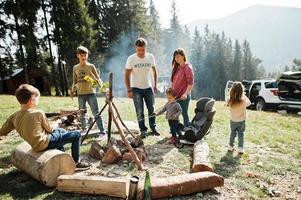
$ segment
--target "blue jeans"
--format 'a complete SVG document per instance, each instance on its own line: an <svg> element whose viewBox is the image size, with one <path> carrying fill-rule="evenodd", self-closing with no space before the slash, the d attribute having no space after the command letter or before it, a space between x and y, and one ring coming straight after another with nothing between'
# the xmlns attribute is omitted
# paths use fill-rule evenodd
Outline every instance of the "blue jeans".
<svg viewBox="0 0 301 200"><path fill-rule="evenodd" d="M87 101L91 109L92 113L95 119L98 116L99 112L98 104L96 94L87 94L85 95L78 95L78 99L79 109L87 109L86 104ZM86 114L81 112L80 117L81 125L82 129L87 128L87 123ZM96 121L96 123L98 127L101 132L105 131L103 123L103 119L101 114Z"/></svg>
<svg viewBox="0 0 301 200"><path fill-rule="evenodd" d="M133 96L133 100L136 112L136 114L140 131L141 132L145 132L147 131L147 127L145 126L144 107L144 101L145 102L148 112L149 121L149 125L151 129L151 130L155 130L156 126L156 124L154 112L154 94L152 88L142 89L136 88L132 88Z"/></svg>
<svg viewBox="0 0 301 200"><path fill-rule="evenodd" d="M76 164L79 160L79 155L80 139L81 135L79 131L71 131L69 132L64 129L60 128L57 128L53 130L51 134L49 134L49 143L47 149L56 149L64 151L64 145L68 143L71 143L71 153L73 158Z"/></svg>
<svg viewBox="0 0 301 200"><path fill-rule="evenodd" d="M188 127L189 125L189 117L188 113L189 107L190 98L191 98L189 94L185 100L179 100L177 101L180 105L182 109L183 123L185 127Z"/></svg>
<svg viewBox="0 0 301 200"><path fill-rule="evenodd" d="M177 137L178 129L179 121L177 120L168 120L169 125L170 129L170 131L173 137Z"/></svg>
<svg viewBox="0 0 301 200"><path fill-rule="evenodd" d="M245 122L246 121L236 122L230 121L231 132L230 135L230 140L229 145L233 147L234 145L234 141L237 133L238 137L238 147L243 147L244 141Z"/></svg>

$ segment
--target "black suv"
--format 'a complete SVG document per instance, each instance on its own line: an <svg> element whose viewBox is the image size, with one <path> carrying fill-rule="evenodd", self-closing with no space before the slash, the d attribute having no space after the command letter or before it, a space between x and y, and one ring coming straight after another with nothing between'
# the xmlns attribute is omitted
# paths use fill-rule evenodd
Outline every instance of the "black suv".
<svg viewBox="0 0 301 200"><path fill-rule="evenodd" d="M281 103L278 108L282 108L286 110L291 113L297 113L301 111L301 71L297 71L299 72L285 72L281 74L280 75L277 80L278 87L279 91L279 98L281 99Z"/></svg>

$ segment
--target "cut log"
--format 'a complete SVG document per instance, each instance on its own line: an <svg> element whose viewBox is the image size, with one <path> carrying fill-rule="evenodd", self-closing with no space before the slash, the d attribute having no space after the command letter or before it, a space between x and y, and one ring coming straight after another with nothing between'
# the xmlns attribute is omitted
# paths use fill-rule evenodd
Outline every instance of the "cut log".
<svg viewBox="0 0 301 200"><path fill-rule="evenodd" d="M213 172L213 170L212 166L210 162L209 155L209 147L207 142L202 140L198 140L194 145L193 156L193 162L191 172L195 172L208 171Z"/></svg>
<svg viewBox="0 0 301 200"><path fill-rule="evenodd" d="M214 187L223 186L224 182L224 178L217 174L210 172L196 172L198 173L187 174L176 176L169 177L165 178L151 178L151 185L152 199L169 198L174 196L178 196L191 194L203 191L214 188ZM144 180L140 180L138 184L137 195L137 200L142 200L143 196Z"/></svg>
<svg viewBox="0 0 301 200"><path fill-rule="evenodd" d="M102 159L102 162L109 164L112 164L117 162L122 159L122 155L119 149L114 145L110 147L105 154Z"/></svg>
<svg viewBox="0 0 301 200"><path fill-rule="evenodd" d="M96 142L93 142L91 146L89 155L92 157L100 160L104 157L105 153L101 146L101 145Z"/></svg>
<svg viewBox="0 0 301 200"><path fill-rule="evenodd" d="M146 160L146 154L143 149L139 148L137 148L134 150L136 153L138 158L143 161ZM122 155L122 159L123 161L127 161L129 162L134 161L134 160L130 152L126 152Z"/></svg>
<svg viewBox="0 0 301 200"><path fill-rule="evenodd" d="M67 192L71 192L85 194L98 194L105 195L122 198L126 198L127 196L127 181L125 180L114 178L98 177L92 176L67 175L63 175L58 177L58 181L57 188L60 191Z"/></svg>
<svg viewBox="0 0 301 200"><path fill-rule="evenodd" d="M34 178L47 186L55 187L57 183L57 177L61 175L69 175L74 174L75 170L75 163L71 155L55 149L41 152L37 152L33 151L31 147L27 142L24 142L19 145L15 149L12 154L12 162L14 166L28 174Z"/></svg>
<svg viewBox="0 0 301 200"><path fill-rule="evenodd" d="M130 152L127 152L122 155L122 160L124 161L128 161L129 162L133 161L133 159Z"/></svg>

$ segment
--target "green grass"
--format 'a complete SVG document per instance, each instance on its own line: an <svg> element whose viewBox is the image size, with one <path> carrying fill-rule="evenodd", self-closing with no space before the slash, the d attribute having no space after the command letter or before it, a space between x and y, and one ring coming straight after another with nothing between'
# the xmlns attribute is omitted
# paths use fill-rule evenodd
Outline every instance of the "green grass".
<svg viewBox="0 0 301 200"><path fill-rule="evenodd" d="M211 132L206 138L209 144L210 150L210 159L216 173L225 177L225 188L231 188L237 190L240 196L247 199L252 199L269 198L268 194L266 190L258 186L259 181L269 184L267 185L278 187L283 177L288 181L287 174L301 180L301 117L296 115L279 114L272 112L259 112L248 110L247 128L245 134L245 143L246 153L239 157L235 151L233 154L227 152L227 147L229 140L229 121L228 112L223 102L215 102L216 113ZM44 186L13 167L10 160L10 155L13 150L22 140L15 132L0 140L0 199L68 199L72 198L77 199L115 199L102 196L94 196L80 195L68 193L62 193L50 188ZM179 150L170 145L166 145L166 140L169 130L164 115L157 118L158 130L164 134L160 137L147 137L145 140L146 146L154 157L145 164L150 168L151 175L166 176L189 173L191 162L191 147L186 147ZM77 109L77 99L72 100L65 97L42 97L38 108L48 112L58 112L62 109L70 108ZM0 95L0 124L2 125L10 114L19 109L18 103L13 96ZM131 100L124 98L115 98L114 101L119 110L123 120L136 120L133 104ZM81 147L81 154L88 154L92 139L88 139L86 143ZM131 174L141 174L133 164L127 167ZM165 104L165 99L157 98L156 103L156 109ZM196 101L192 101L190 105L190 116L192 117ZM252 172L256 174L256 178L249 178L244 175L248 172ZM219 192L231 195L231 191L221 188ZM100 109L104 104L104 98L99 99ZM189 198L194 199L193 195L176 199L185 199ZM107 120L107 112L104 112L104 119ZM292 190L296 190L293 183L291 183ZM261 167L258 163L262 163ZM295 185L299 185L297 181Z"/></svg>

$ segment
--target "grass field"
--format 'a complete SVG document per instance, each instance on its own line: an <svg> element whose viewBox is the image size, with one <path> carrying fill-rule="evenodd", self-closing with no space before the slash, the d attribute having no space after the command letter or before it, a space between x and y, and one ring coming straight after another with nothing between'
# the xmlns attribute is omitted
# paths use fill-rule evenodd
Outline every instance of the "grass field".
<svg viewBox="0 0 301 200"><path fill-rule="evenodd" d="M225 186L214 190L189 196L170 198L171 199L267 199L271 198L269 191L279 191L279 195L273 199L301 199L301 115L280 114L275 112L260 112L248 110L247 128L245 134L245 147L246 151L242 156L238 156L235 150L233 154L226 151L229 139L229 121L227 109L222 102L216 102L215 106L217 110L211 132L206 138L210 148L210 159L216 173L225 177ZM29 177L12 166L10 159L10 155L15 146L23 141L15 131L7 136L0 139L0 199L115 199L110 197L100 196L91 196L57 192L55 189L46 187ZM150 168L150 175L164 177L189 172L191 157L191 146L180 150L171 145L166 145L169 130L164 116L160 116L157 120L159 130L163 136L157 137L150 136L145 139L146 147L154 153L153 159L144 164ZM59 112L60 109L77 108L77 99L72 100L64 97L41 97L39 107L46 112ZM14 97L0 95L0 125L2 125L8 116L20 107ZM133 105L130 99L120 98L115 98L115 102L124 120L136 120ZM87 154L90 146L89 140L81 149L81 154ZM156 108L161 107L166 100L157 98L156 103ZM192 117L196 101L191 101L190 117ZM128 170L130 174L141 173L129 166ZM104 103L104 98L99 98L100 108ZM104 113L104 119L107 120L107 113ZM246 175L252 173L252 178ZM158 153L157 149L162 150Z"/></svg>

